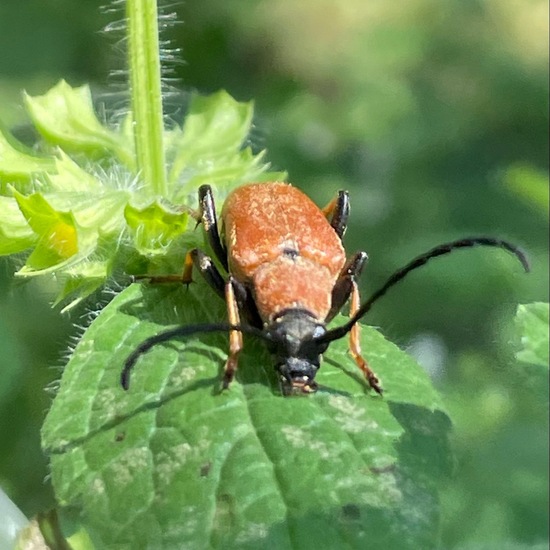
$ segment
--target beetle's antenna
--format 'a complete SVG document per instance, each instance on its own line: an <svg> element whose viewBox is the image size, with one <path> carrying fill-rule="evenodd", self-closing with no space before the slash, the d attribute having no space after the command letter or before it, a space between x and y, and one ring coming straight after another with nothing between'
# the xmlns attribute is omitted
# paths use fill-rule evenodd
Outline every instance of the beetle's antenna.
<svg viewBox="0 0 550 550"><path fill-rule="evenodd" d="M372 305L388 291L393 286L402 280L410 272L426 264L429 260L449 253L456 249L473 247L478 245L483 246L502 248L508 251L514 255L522 265L525 271L529 272L530 268L528 260L524 252L519 248L507 241L490 237L470 237L447 243L440 245L417 257L390 276L386 282L382 287L372 294L370 298L365 301L347 323L339 327L328 331L323 335L316 339L317 342L323 342L327 343L340 338L347 334L358 321L371 309Z"/></svg>
<svg viewBox="0 0 550 550"><path fill-rule="evenodd" d="M130 380L130 373L140 356L156 345L173 339L179 337L189 336L198 333L227 332L234 330L259 337L263 339L271 342L272 338L261 330L251 326L245 325L233 325L226 323L213 323L211 324L201 324L178 327L164 331L143 341L131 354L126 360L121 374L120 381L122 386L125 390L129 390Z"/></svg>

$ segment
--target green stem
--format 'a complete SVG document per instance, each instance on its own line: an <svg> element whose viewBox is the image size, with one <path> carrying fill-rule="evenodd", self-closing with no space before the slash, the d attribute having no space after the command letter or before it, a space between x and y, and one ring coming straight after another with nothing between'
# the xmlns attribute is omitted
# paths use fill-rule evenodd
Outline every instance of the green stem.
<svg viewBox="0 0 550 550"><path fill-rule="evenodd" d="M131 98L133 118L137 168L145 184L157 195L166 195L166 183L165 160L163 142L163 119L161 85L161 72L159 51L157 6L155 0L127 0L126 13L128 24L128 59L130 76Z"/></svg>

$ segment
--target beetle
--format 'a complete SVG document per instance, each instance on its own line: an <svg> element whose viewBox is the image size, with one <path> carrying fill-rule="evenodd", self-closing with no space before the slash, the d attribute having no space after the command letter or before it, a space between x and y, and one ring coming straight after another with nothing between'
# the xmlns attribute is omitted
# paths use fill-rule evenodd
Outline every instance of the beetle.
<svg viewBox="0 0 550 550"><path fill-rule="evenodd" d="M155 282L191 283L193 268L197 269L216 293L226 301L229 322L177 327L160 333L142 342L127 359L121 374L121 383L124 389L129 389L130 373L139 357L153 346L171 339L201 332L229 332L229 353L224 369L222 388L227 389L232 381L238 366L238 358L243 345L243 333L252 334L265 340L274 360L283 394L312 393L319 389L315 379L323 354L331 342L349 334L349 347L352 357L373 390L382 395L381 383L362 355L359 342L359 321L388 289L433 258L449 253L454 250L478 245L502 248L515 255L525 270L530 270L527 258L519 248L505 240L491 237L469 237L440 245L417 257L389 277L385 284L361 305L357 281L367 259L367 254L361 250L347 259L342 242L349 216L350 204L348 191L339 191L332 201L322 209L296 187L280 182L246 184L233 190L226 199L221 212L219 229L212 189L208 184L199 188L199 209L194 215L203 226L210 247L228 276L224 278L210 257L198 248L186 253L183 275L140 277ZM327 325L349 300L350 320L338 327L327 330Z"/></svg>

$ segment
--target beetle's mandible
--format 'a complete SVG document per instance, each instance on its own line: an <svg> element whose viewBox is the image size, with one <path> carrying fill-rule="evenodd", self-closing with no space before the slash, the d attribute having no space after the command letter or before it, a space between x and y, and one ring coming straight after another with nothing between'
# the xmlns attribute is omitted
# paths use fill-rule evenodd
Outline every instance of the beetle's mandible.
<svg viewBox="0 0 550 550"><path fill-rule="evenodd" d="M351 355L372 389L381 394L382 390L379 380L361 354L358 322L387 290L413 270L423 265L432 258L446 254L456 249L479 245L503 248L514 254L528 272L529 266L524 253L516 246L504 240L490 237L470 237L440 245L417 257L393 274L379 290L361 305L357 281L367 258L366 252L358 252L347 259L342 243L349 215L349 195L341 190L325 208L320 209L301 191L285 182L247 184L234 190L227 198L221 211L219 231L212 189L207 185L200 187L197 220L202 222L210 246L228 275L225 279L211 260L203 251L196 249L187 252L183 274L177 276L145 277L152 282L191 282L193 267L198 270L217 294L227 303L228 323L185 326L165 331L146 340L128 357L121 375L122 386L128 390L130 372L140 355L159 343L175 338L201 332L229 332L229 355L225 365L222 386L226 389L233 379L238 365L238 356L243 346L242 333L253 334L265 340L274 360L284 394L311 393L317 390L315 379L324 352L332 341L348 334ZM330 330L325 327L349 300L351 317L347 323Z"/></svg>

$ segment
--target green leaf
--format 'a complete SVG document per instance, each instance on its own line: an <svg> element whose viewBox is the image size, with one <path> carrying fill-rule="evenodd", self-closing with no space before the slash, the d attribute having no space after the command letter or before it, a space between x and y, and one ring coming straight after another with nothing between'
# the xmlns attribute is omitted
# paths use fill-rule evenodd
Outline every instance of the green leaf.
<svg viewBox="0 0 550 550"><path fill-rule="evenodd" d="M72 213L55 210L39 192L27 197L16 192L15 197L20 208L29 225L38 237L37 245L27 260L26 264L17 274L22 275L28 275L41 273L65 266L71 265L85 257L95 249L96 239L94 233L79 227Z"/></svg>
<svg viewBox="0 0 550 550"><path fill-rule="evenodd" d="M220 375L228 345L226 335L201 335L154 348L137 363L128 393L120 388L120 371L127 356L142 340L170 326L223 319L224 307L201 282L186 291L177 285L131 285L113 300L87 330L64 371L61 386L43 428L43 445L51 460L52 479L63 516L77 517L97 548L176 548L257 548L261 545L274 548L436 548L438 525L437 479L449 472L452 462L447 441L449 421L425 373L407 356L370 327L362 329L362 345L366 356L381 378L386 392L384 399L370 393L347 351L347 341L332 343L318 376L320 392L302 397L281 397L273 367L263 343L247 337L236 379L227 392L219 393Z"/></svg>
<svg viewBox="0 0 550 550"><path fill-rule="evenodd" d="M47 193L45 197L54 208L59 211L71 211L79 227L89 229L104 235L113 234L118 239L124 228L124 208L129 198L129 192L122 190L118 191L106 189L100 194L96 194L80 192Z"/></svg>
<svg viewBox="0 0 550 550"><path fill-rule="evenodd" d="M102 191L102 183L97 177L86 171L60 149L58 156L55 160L55 165L56 171L48 174L44 178L47 183L48 190L54 192L67 192L96 193Z"/></svg>
<svg viewBox="0 0 550 550"><path fill-rule="evenodd" d="M65 305L61 312L68 311L94 292L104 284L109 273L107 261L88 261L81 262L65 270L63 276L65 283L55 300L54 305L58 305L65 301L68 297L72 297L71 302Z"/></svg>
<svg viewBox="0 0 550 550"><path fill-rule="evenodd" d="M516 353L516 357L523 362L541 366L549 368L549 303L536 302L529 304L522 304L518 306L516 317L516 327L521 340L522 349Z"/></svg>
<svg viewBox="0 0 550 550"><path fill-rule="evenodd" d="M189 214L185 211L181 211L177 212L171 211L166 207L157 203L154 203L141 209L128 204L124 211L126 221L134 240L134 244L137 251L145 256L165 253L165 250L175 238L187 231L188 227Z"/></svg>
<svg viewBox="0 0 550 550"><path fill-rule="evenodd" d="M6 135L0 135L0 191L10 197L0 201L0 254L16 253L35 246L18 276L55 275L59 290L56 303L72 298L71 307L100 286L115 265L126 273L136 272L133 265L127 263L142 254L142 260L137 272L164 272L166 265L181 265L182 254L201 239L188 222L188 208L196 204L196 193L199 186L206 182L214 187L219 208L226 194L243 182L284 180L285 173L268 173L263 151L255 155L248 147L243 148L252 121L252 103L238 103L223 91L207 97L194 97L183 128L164 129L163 142L171 178L167 187L159 180L153 186L147 178L160 170L159 166L146 173L142 170L137 173L133 142L136 119L129 113L115 131L101 124L95 115L88 86L72 88L63 80L43 96L34 97L26 96L26 103L34 123L46 139L60 146L52 158L41 159ZM141 1L134 5L145 19L150 6ZM149 138L158 145L158 140L145 136L140 146L148 148ZM152 115L151 121L163 119ZM92 272L102 274L87 277ZM157 166L160 157L155 153Z"/></svg>
<svg viewBox="0 0 550 550"><path fill-rule="evenodd" d="M87 85L73 88L62 79L57 85L41 96L32 97L25 94L26 106L34 124L46 140L63 148L68 151L83 152L89 154L98 154L102 157L107 152L115 153L121 160L131 167L135 165L131 143L127 143L122 134L118 134L110 130L101 124L95 115L90 91Z"/></svg>
<svg viewBox="0 0 550 550"><path fill-rule="evenodd" d="M37 239L35 234L30 227L18 206L16 199L11 197L6 197L0 196L0 217L2 221L0 225L0 255L4 255L17 253L26 249L33 245Z"/></svg>
<svg viewBox="0 0 550 550"><path fill-rule="evenodd" d="M174 200L182 200L185 195L185 189L197 189L204 184L209 184L214 187L218 199L224 198L228 191L240 184L245 183L267 181L284 181L286 177L286 172L265 173L266 165L262 163L263 153L255 155L247 148L224 160L223 163L212 163L210 167L205 166L201 171L191 176L184 189L175 195ZM232 184L230 189L227 188L230 181Z"/></svg>
<svg viewBox="0 0 550 550"><path fill-rule="evenodd" d="M249 152L239 154L239 150L246 139L250 128L253 112L253 103L241 103L235 100L224 90L205 97L194 95L182 130L172 130L170 142L172 164L169 176L169 181L173 188L180 177L185 175L185 185L183 189L178 189L179 196L185 196L197 184L191 179L195 176L208 177L221 169L229 168L231 173L226 174L225 184L233 183L246 173L250 164L259 163L261 156L255 157ZM235 174L234 169L240 167L240 173ZM254 181L251 177L247 181Z"/></svg>
<svg viewBox="0 0 550 550"><path fill-rule="evenodd" d="M53 158L40 157L33 154L22 145L13 140L8 134L4 134L0 127L0 182L5 181L9 183L13 183L13 178L18 179L29 180L35 174L56 169Z"/></svg>

